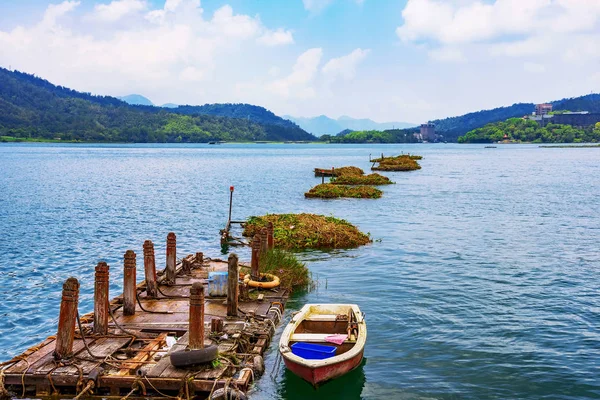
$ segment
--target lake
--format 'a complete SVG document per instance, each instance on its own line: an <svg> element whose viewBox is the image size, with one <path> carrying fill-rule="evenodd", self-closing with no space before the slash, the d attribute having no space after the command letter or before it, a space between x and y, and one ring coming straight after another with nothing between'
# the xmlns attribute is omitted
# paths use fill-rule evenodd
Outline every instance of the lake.
<svg viewBox="0 0 600 400"><path fill-rule="evenodd" d="M252 399L388 399L517 399L600 399L600 173L600 149L548 149L530 145L502 145L490 150L481 145L431 144L403 145L282 145L266 144L184 145L117 145L1 144L0 149L0 318L0 361L6 360L55 333L62 283L70 275L81 280L80 313L92 312L93 270L99 259L111 264L111 298L122 290L122 256L128 248L140 253L144 239L155 241L158 267L165 267L164 242L169 231L177 233L178 255L202 251L208 256L220 256L219 233L227 219L230 184L235 186L233 213L234 220L267 213L308 212L345 218L373 237L374 243L355 250L300 252L318 286L311 293L298 293L289 301L285 319L307 302L357 303L366 314L368 338L362 367L316 390L278 365L275 346L268 352L266 373L252 392ZM407 152L423 155L420 171L384 173L397 183L383 188L383 198L376 200L304 200L303 193L321 180L313 176L312 168L351 165L369 169L368 158L383 153L389 155ZM235 249L243 259L250 259L247 249Z"/></svg>

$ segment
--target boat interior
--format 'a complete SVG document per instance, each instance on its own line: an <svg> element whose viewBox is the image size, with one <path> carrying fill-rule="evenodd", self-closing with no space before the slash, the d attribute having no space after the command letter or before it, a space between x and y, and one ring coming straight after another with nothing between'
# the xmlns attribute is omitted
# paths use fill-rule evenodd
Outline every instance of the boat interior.
<svg viewBox="0 0 600 400"><path fill-rule="evenodd" d="M289 346L296 342L312 343L333 346L337 348L335 355L343 354L353 348L359 335L359 325L353 308L348 308L346 313L332 314L310 313L300 322L291 336L290 335ZM326 340L326 337L337 334L348 335L343 343L339 345Z"/></svg>

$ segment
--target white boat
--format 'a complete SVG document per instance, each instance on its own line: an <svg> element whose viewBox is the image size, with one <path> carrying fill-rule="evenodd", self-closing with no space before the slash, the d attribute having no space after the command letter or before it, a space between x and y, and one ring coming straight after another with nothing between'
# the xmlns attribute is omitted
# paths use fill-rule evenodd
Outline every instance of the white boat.
<svg viewBox="0 0 600 400"><path fill-rule="evenodd" d="M307 304L299 312L294 315L281 336L279 348L287 368L297 375L315 386L326 381L342 376L360 365L363 358L364 348L367 337L367 331L364 316L356 304ZM338 344L331 342L335 340Z"/></svg>

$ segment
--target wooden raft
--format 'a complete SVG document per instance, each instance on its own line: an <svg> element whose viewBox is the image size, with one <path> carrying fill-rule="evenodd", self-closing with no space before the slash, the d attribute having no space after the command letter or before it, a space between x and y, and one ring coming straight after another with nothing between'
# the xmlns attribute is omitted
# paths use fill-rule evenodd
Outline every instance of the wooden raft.
<svg viewBox="0 0 600 400"><path fill-rule="evenodd" d="M155 299L146 297L146 281L137 286L139 303L134 315L124 315L122 295L109 302L116 323L110 317L107 336L92 333L93 313L82 316L83 336L77 328L73 348L73 356L66 361L55 362L53 355L56 345L56 338L52 336L4 364L9 366L3 370L5 386L13 397L47 396L56 395L73 397L78 394L83 398L130 395L128 397L161 398L168 396L189 398L202 392L205 396L218 388L231 387L246 392L255 373L263 368L261 359L255 357L264 353L274 333L274 327L279 322L287 296L286 290L268 291L267 300L239 302L239 317L227 317L226 298L204 298L205 343L218 343L220 356L218 363L185 369L173 368L168 357L169 352L184 349L188 342L189 293L192 283L201 282L206 286L208 271L227 271L227 261L215 260L195 262L190 254L184 274L181 263L177 264L175 284L164 285L165 279L158 279L159 296ZM223 319L222 332L211 334L211 319ZM168 336L178 341L169 349L167 345ZM92 389L81 393L93 381ZM89 350L85 348L84 338ZM227 362L231 358L236 362Z"/></svg>

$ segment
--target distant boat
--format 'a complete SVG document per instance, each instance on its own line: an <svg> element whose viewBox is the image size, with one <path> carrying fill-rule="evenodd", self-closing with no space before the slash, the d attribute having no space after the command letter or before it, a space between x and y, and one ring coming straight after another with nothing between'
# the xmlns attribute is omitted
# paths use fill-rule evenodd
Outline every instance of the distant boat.
<svg viewBox="0 0 600 400"><path fill-rule="evenodd" d="M367 331L364 316L356 304L307 304L293 317L282 334L279 346L279 350L288 369L314 386L344 375L360 365L362 360L367 336Z"/></svg>

